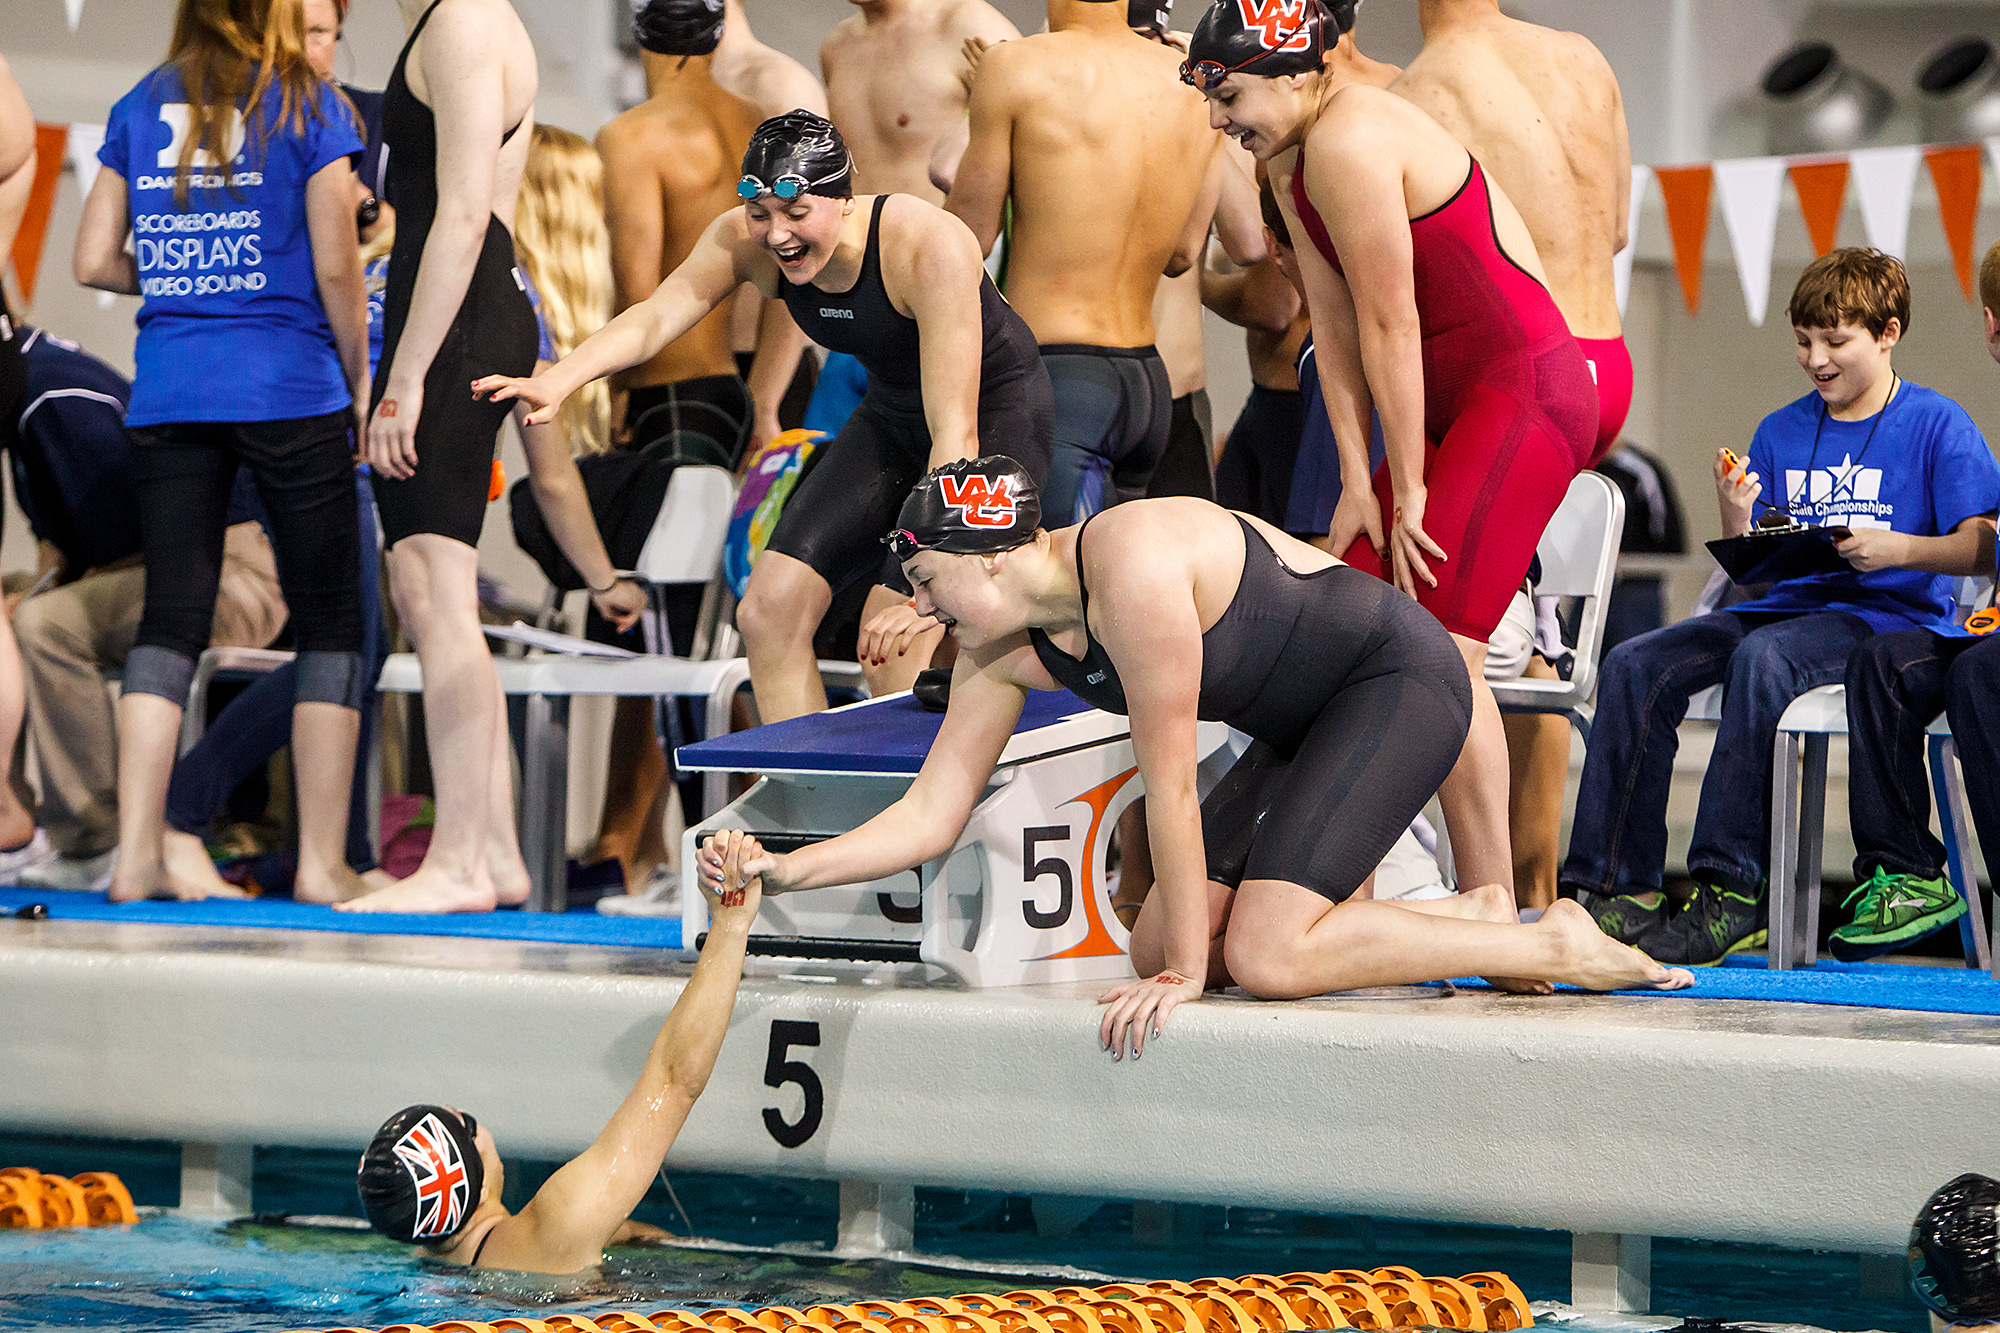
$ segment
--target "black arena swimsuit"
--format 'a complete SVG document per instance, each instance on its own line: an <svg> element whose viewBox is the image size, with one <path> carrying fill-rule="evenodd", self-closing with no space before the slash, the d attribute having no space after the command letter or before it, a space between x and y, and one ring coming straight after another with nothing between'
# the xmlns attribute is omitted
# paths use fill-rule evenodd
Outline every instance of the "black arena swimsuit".
<svg viewBox="0 0 2000 1333"><path fill-rule="evenodd" d="M776 524L767 546L810 565L837 592L866 575L907 592L898 564L880 546L910 490L928 468L932 441L923 408L919 324L895 309L882 280L880 228L887 195L875 198L860 273L848 291L830 293L812 285L781 282L780 293L801 330L821 346L856 357L868 374L865 396L838 435L815 450ZM981 453L1012 456L1040 483L1049 466L1054 426L1053 393L1031 331L983 273L979 298L983 338L977 427Z"/></svg>
<svg viewBox="0 0 2000 1333"><path fill-rule="evenodd" d="M1286 880L1342 902L1364 881L1452 770L1469 726L1472 693L1463 660L1443 627L1411 599L1374 577L1338 563L1304 575L1290 570L1252 523L1235 514L1244 532L1245 560L1238 588L1222 616L1204 634L1198 717L1227 723L1254 740L1201 805L1209 879L1236 888L1244 879ZM1081 550L1088 522L1076 534L1077 574L1085 620L1086 652L1080 660L1061 651L1039 628L1028 631L1038 658L1057 682L1099 708L1122 714L1128 711L1117 667L1089 629L1089 598Z"/></svg>
<svg viewBox="0 0 2000 1333"><path fill-rule="evenodd" d="M497 216L491 216L466 295L426 374L416 440L418 468L406 481L375 474L373 484L386 546L417 533L438 534L476 546L483 523L497 434L513 403L473 398L469 385L487 375L527 376L533 372L539 344L538 324L515 263L512 237ZM389 191L397 213L397 235L386 276L383 344L370 409L380 402L410 308L424 247L437 210L436 117L411 93L405 72L409 53L440 0L433 0L409 35L383 97L383 140L389 151ZM522 128L519 123L503 137L503 146Z"/></svg>

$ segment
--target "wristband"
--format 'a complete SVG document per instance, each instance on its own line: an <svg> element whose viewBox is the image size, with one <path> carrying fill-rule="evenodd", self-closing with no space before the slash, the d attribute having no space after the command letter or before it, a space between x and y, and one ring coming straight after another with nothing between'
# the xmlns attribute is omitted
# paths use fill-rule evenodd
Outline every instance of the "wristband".
<svg viewBox="0 0 2000 1333"><path fill-rule="evenodd" d="M610 584L601 589L586 584L587 591L594 596L604 595L615 589L621 580L614 569L614 577Z"/></svg>

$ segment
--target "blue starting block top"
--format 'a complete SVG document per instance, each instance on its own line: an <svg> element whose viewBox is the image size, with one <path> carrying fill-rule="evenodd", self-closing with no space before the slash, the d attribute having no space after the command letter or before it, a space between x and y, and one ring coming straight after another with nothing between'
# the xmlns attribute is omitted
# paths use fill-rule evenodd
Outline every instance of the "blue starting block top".
<svg viewBox="0 0 2000 1333"><path fill-rule="evenodd" d="M916 775L937 735L944 715L927 711L908 694L900 694L684 745L676 750L676 761L684 771ZM1067 690L1029 692L1015 735L1001 758L1004 764L1125 735L1126 719L1098 711ZM1024 738L1045 730L1049 733L1024 746Z"/></svg>

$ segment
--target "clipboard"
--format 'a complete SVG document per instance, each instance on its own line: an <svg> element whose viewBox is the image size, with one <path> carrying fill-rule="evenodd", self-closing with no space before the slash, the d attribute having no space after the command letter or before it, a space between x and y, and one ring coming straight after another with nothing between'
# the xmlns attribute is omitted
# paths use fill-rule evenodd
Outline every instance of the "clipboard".
<svg viewBox="0 0 2000 1333"><path fill-rule="evenodd" d="M1849 529L1842 527L1809 527L1775 531L1754 531L1739 537L1711 540L1705 544L1729 578L1739 586L1763 585L1806 576L1853 571L1853 567L1835 551L1835 543L1849 536Z"/></svg>

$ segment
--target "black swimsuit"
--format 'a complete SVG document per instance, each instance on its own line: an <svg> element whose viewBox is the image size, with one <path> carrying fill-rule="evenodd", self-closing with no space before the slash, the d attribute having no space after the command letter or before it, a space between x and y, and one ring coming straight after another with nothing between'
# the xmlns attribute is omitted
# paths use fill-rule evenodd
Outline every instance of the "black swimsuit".
<svg viewBox="0 0 2000 1333"><path fill-rule="evenodd" d="M1254 741L1201 804L1209 879L1234 887L1246 879L1287 880L1341 902L1368 876L1452 770L1469 726L1472 693L1463 660L1443 627L1411 599L1374 577L1338 563L1304 575L1287 568L1257 528L1239 516L1246 548L1240 584L1224 614L1204 634L1198 717L1227 723ZM1057 682L1099 708L1123 714L1128 710L1117 667L1089 630L1089 600L1081 549L1088 522L1077 533L1076 560L1087 638L1084 658L1069 657L1038 629L1028 631L1038 658Z"/></svg>
<svg viewBox="0 0 2000 1333"><path fill-rule="evenodd" d="M473 399L470 383L489 374L525 376L533 372L539 344L538 323L516 266L512 238L497 216L489 216L485 237L464 299L426 374L416 440L418 463L414 476L401 481L378 474L372 479L386 545L418 533L438 534L476 546L484 517L497 433L513 404ZM397 234L386 277L383 346L373 383L371 409L382 397L408 314L427 237L437 211L436 118L410 91L405 72L408 54L440 0L433 0L409 35L383 97L383 139L389 150L388 186L397 214ZM518 123L503 139L503 146L522 128Z"/></svg>
<svg viewBox="0 0 2000 1333"><path fill-rule="evenodd" d="M932 442L924 412L918 323L896 310L881 279L880 222L888 195L875 198L859 276L847 292L828 292L809 284L782 283L780 292L800 329L821 346L854 356L868 373L868 385L861 402L835 439L816 448L774 529L767 546L812 566L837 592L867 574L906 591L898 565L880 546L910 490L927 470ZM1049 468L1054 426L1053 393L1030 329L983 273L980 293L983 339L977 428L981 453L1012 456L1040 483Z"/></svg>

